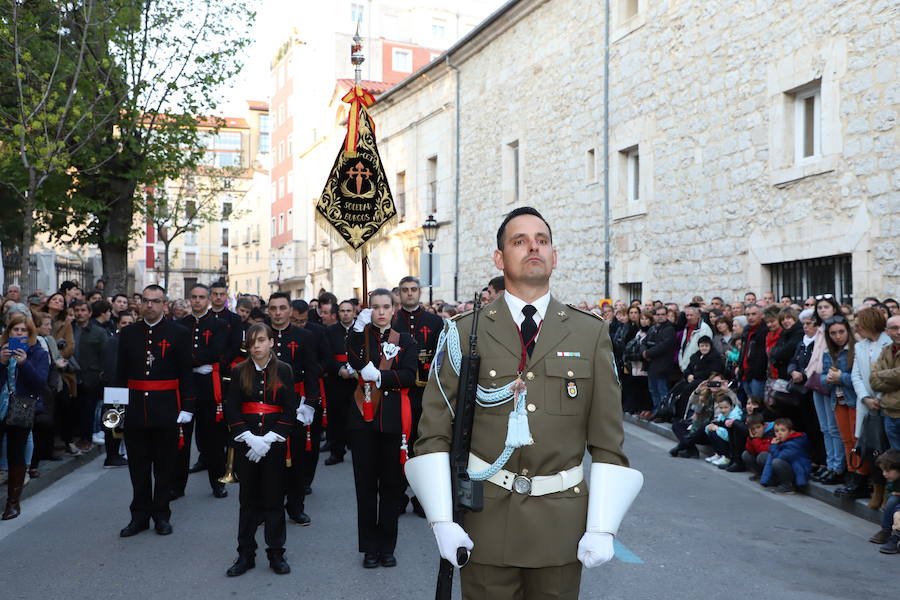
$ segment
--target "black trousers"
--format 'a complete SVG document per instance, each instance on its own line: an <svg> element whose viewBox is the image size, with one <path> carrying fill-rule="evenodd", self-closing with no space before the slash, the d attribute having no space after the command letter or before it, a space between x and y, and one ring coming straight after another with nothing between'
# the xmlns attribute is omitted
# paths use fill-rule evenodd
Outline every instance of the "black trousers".
<svg viewBox="0 0 900 600"><path fill-rule="evenodd" d="M358 531L358 551L366 553L394 553L397 539L400 497L402 493L402 468L399 461L400 434L384 433L369 429L350 429L348 435L352 456L357 503Z"/></svg>
<svg viewBox="0 0 900 600"><path fill-rule="evenodd" d="M300 453L304 452L306 440L306 428L297 423L293 429L288 441L291 457L291 466L286 469L285 498L285 509L290 513L305 511L305 490L304 469Z"/></svg>
<svg viewBox="0 0 900 600"><path fill-rule="evenodd" d="M309 435L311 443L307 449L306 439L307 427L301 427L301 438L297 442L298 455L295 455L294 460L299 459L300 466L302 473L302 480L304 485L311 486L314 479L320 454L320 442L322 430L322 424L323 410L320 402L318 406L315 410L315 415L313 421L309 427Z"/></svg>
<svg viewBox="0 0 900 600"><path fill-rule="evenodd" d="M78 386L78 434L82 442L92 440L95 415L97 407L101 400L102 388L80 384Z"/></svg>
<svg viewBox="0 0 900 600"><path fill-rule="evenodd" d="M240 486L239 496L238 553L244 555L255 555L257 544L255 538L257 529L260 523L264 524L264 536L269 558L283 555L286 538L286 523L282 503L285 491L286 474L285 459L286 447L284 442L274 442L264 458L256 464L245 457L249 446L243 443L236 443L234 467Z"/></svg>
<svg viewBox="0 0 900 600"><path fill-rule="evenodd" d="M325 384L328 414L328 423L326 429L331 455L342 457L346 454L347 440L347 427L348 411L353 401L352 392L353 388L347 389L349 386L339 383L347 381L337 376L328 378ZM339 378L340 382L334 380Z"/></svg>
<svg viewBox="0 0 900 600"><path fill-rule="evenodd" d="M129 458L129 470L133 491L133 499L130 506L132 520L145 521L151 517L155 520L169 520L171 515L169 502L178 455L178 426L174 425L155 428L126 428L125 435Z"/></svg>
<svg viewBox="0 0 900 600"><path fill-rule="evenodd" d="M7 458L8 466L13 467L18 467L25 466L25 448L28 434L30 429L11 426L7 425L4 421L0 421L0 445L5 438L7 446Z"/></svg>
<svg viewBox="0 0 900 600"><path fill-rule="evenodd" d="M216 405L213 395L212 380L213 374L203 375L194 373L194 381L197 397L194 418L190 423L184 424L185 445L179 452L177 471L174 490L178 493L184 494L188 478L188 472L190 465L191 441L196 430L197 446L207 466L207 475L212 489L222 485L216 481L224 475L225 470L227 429L223 420L216 423Z"/></svg>

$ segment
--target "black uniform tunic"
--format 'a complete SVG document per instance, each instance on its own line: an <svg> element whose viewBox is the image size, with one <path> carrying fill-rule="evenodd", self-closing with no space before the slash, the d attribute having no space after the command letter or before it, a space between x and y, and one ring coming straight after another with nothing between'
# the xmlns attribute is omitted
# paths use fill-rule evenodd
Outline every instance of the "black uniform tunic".
<svg viewBox="0 0 900 600"><path fill-rule="evenodd" d="M318 368L318 383L320 394L320 403L315 406L315 416L307 431L309 435L310 444L304 444L304 450L300 456L304 485L311 486L314 479L320 453L320 441L326 409L330 411L330 405L327 405L327 394L325 383L329 372L334 369L333 351L327 335L327 328L320 324L312 321L307 321L302 329L314 335L315 342L315 358ZM325 396L321 395L324 390Z"/></svg>
<svg viewBox="0 0 900 600"><path fill-rule="evenodd" d="M255 535L259 523L263 523L268 556L283 555L286 536L285 518L282 506L287 478L287 468L285 464L286 442L273 442L267 454L258 462L252 462L245 456L250 447L246 443L235 442L235 470L240 486L239 500L240 504L238 531L238 553L245 555L254 555L257 547ZM293 388L293 372L287 363L278 360L278 383L268 382L265 370L259 370L251 359L235 367L225 404L226 419L232 440L244 432L262 436L271 431L287 440L293 430L299 400ZM251 369L253 376L253 388L248 395L241 384L242 373ZM248 410L248 405L261 406L258 411Z"/></svg>
<svg viewBox="0 0 900 600"><path fill-rule="evenodd" d="M275 338L274 350L277 358L289 364L292 368L294 385L298 395L298 404L301 396L305 396L307 405L318 408L320 395L318 380L319 367L316 358L316 341L313 333L289 324L286 328L280 330L273 327ZM295 516L304 509L304 470L301 454L304 453L308 430L295 420L290 440L291 466L288 473L286 507L290 516ZM303 393L299 392L302 383Z"/></svg>
<svg viewBox="0 0 900 600"><path fill-rule="evenodd" d="M169 502L177 460L179 427L176 421L180 411L195 412L194 384L191 369L190 344L188 330L162 318L157 324L149 325L143 321L127 326L120 332L115 380L115 387L129 387L129 404L126 409L124 426L129 458L129 469L133 490L133 498L130 508L133 521L144 522L152 516L156 520L170 520Z"/></svg>
<svg viewBox="0 0 900 600"><path fill-rule="evenodd" d="M214 366L215 370L209 374L193 373L197 402L193 421L184 425L185 445L179 452L179 461L174 490L176 496L183 495L187 482L190 459L191 438L196 424L197 446L205 461L210 485L215 490L223 485L216 480L224 475L226 436L223 408L215 402L215 390L217 386L221 397L221 372L228 334L228 327L224 321L214 317L210 309L198 319L192 313L178 322L190 331L191 368L207 365Z"/></svg>
<svg viewBox="0 0 900 600"><path fill-rule="evenodd" d="M402 389L415 385L418 345L409 334L399 333L399 350L389 363L389 369L381 370L382 401L373 421L365 422L354 402L349 410L348 433L352 454L358 513L358 551L366 553L393 554L396 545L400 500L403 490L402 467L400 457L402 422L401 413ZM368 362L379 368L384 347L388 342L390 327L381 333L372 325L366 327L365 333L351 332L347 339L348 358L351 365L359 373ZM366 356L364 335L369 336L369 356Z"/></svg>
<svg viewBox="0 0 900 600"><path fill-rule="evenodd" d="M353 394L358 381L354 378L345 379L339 375L339 371L348 361L346 350L346 339L348 330L340 322L326 327L326 335L333 353L330 367L325 378L325 386L328 403L328 414L327 435L331 455L337 457L343 457L346 451L347 439L347 422L349 411L353 402Z"/></svg>

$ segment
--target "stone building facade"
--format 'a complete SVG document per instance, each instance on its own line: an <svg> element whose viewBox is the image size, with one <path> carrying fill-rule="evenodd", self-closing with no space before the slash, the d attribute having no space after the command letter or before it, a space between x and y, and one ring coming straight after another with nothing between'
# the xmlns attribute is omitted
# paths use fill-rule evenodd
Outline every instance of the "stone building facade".
<svg viewBox="0 0 900 600"><path fill-rule="evenodd" d="M423 131L422 118L440 109L441 129L430 144L449 148L446 196L438 196L437 214L448 234L440 250L457 298L467 297L496 273L490 259L497 225L509 209L525 203L541 210L551 223L561 262L552 282L556 294L571 302L604 298L606 181L609 187L610 297L687 301L696 293L734 298L749 289L795 296L831 292L847 301L899 293L900 169L896 124L900 92L900 10L896 2L852 0L837 2L759 0L735 3L718 0L610 0L608 147L604 145L604 3L572 0L521 0L510 2L433 63L383 95L373 109L390 177L401 169L419 173L432 155L428 143L410 144L409 131ZM458 182L454 153L459 144Z"/></svg>

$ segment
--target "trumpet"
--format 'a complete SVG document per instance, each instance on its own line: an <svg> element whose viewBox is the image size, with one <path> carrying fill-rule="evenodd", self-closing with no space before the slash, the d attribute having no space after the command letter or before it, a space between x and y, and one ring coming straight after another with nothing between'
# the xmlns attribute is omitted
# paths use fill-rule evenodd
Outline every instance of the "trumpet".
<svg viewBox="0 0 900 600"><path fill-rule="evenodd" d="M102 416L101 422L104 427L110 429L115 438L123 438L122 428L121 430L124 420L125 408L119 405L114 405L114 407L105 411Z"/></svg>
<svg viewBox="0 0 900 600"><path fill-rule="evenodd" d="M217 480L220 483L226 484L237 483L238 479L234 472L234 467L235 451L234 447L229 447L227 455L226 468L225 474Z"/></svg>

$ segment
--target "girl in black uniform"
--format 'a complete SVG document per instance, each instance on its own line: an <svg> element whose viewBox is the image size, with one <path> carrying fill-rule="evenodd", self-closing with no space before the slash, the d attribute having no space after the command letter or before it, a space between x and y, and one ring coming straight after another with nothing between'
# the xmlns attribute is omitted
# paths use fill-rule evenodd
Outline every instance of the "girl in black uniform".
<svg viewBox="0 0 900 600"><path fill-rule="evenodd" d="M238 558L227 572L227 576L239 576L255 566L256 528L263 522L269 565L278 574L290 573L290 568L284 558L286 529L283 507L286 478L286 443L295 421L298 406L291 367L275 358L273 332L266 324L258 323L249 327L245 337L250 359L234 368L224 409L230 433L236 443L234 469L240 484L240 507L238 533Z"/></svg>

